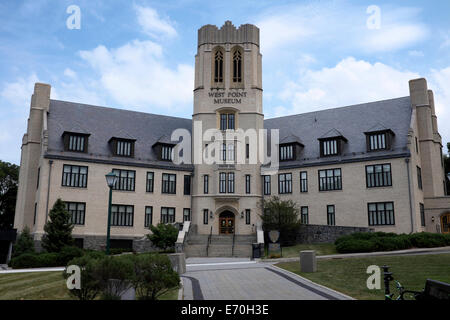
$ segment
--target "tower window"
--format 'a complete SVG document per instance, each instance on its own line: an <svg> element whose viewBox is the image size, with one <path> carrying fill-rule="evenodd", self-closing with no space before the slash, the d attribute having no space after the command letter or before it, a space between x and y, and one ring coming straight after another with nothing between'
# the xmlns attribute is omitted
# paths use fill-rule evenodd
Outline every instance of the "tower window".
<svg viewBox="0 0 450 320"><path fill-rule="evenodd" d="M242 55L240 50L238 49L236 49L233 54L233 82L238 82L238 83L242 82Z"/></svg>
<svg viewBox="0 0 450 320"><path fill-rule="evenodd" d="M223 81L223 53L221 50L217 50L214 57L214 82L218 83L222 83Z"/></svg>

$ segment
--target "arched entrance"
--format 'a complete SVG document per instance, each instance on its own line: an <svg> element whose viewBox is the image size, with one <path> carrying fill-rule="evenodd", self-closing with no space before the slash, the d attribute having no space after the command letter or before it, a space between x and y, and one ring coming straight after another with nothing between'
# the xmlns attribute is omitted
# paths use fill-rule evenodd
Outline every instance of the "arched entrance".
<svg viewBox="0 0 450 320"><path fill-rule="evenodd" d="M450 213L446 213L441 216L441 225L442 233L446 234L450 233Z"/></svg>
<svg viewBox="0 0 450 320"><path fill-rule="evenodd" d="M219 216L219 234L232 234L234 233L235 225L235 215L230 211L227 210L222 212Z"/></svg>

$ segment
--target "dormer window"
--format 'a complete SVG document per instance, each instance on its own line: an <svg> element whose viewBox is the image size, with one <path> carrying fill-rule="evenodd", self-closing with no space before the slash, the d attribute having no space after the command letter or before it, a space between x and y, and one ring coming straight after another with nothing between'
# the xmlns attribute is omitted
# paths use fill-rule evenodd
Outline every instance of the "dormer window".
<svg viewBox="0 0 450 320"><path fill-rule="evenodd" d="M367 132L365 132L366 137L367 149L368 152L384 150L390 150L393 138L395 135L393 131L384 127L383 125L379 124Z"/></svg>
<svg viewBox="0 0 450 320"><path fill-rule="evenodd" d="M161 148L161 159L167 161L172 161L172 157L173 147L172 145L162 145Z"/></svg>
<svg viewBox="0 0 450 320"><path fill-rule="evenodd" d="M128 157L134 157L134 146L135 140L131 139L126 139L113 137L110 140L112 151L115 156Z"/></svg>
<svg viewBox="0 0 450 320"><path fill-rule="evenodd" d="M88 140L89 134L76 133L70 132L64 132L63 136L64 146L65 151L78 152L80 152L87 153L88 145Z"/></svg>
<svg viewBox="0 0 450 320"><path fill-rule="evenodd" d="M340 132L335 129L332 129L323 136L318 139L320 144L320 156L322 157L337 156L341 154L343 148L343 144L347 142L347 140Z"/></svg>
<svg viewBox="0 0 450 320"><path fill-rule="evenodd" d="M280 159L280 161L294 160L294 152L295 148L294 144L287 144L285 145L280 145L279 155Z"/></svg>

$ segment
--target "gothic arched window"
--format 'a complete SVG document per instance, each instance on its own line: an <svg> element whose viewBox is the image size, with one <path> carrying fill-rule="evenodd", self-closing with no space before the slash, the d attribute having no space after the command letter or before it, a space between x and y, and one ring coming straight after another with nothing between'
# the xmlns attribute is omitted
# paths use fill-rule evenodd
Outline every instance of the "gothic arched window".
<svg viewBox="0 0 450 320"><path fill-rule="evenodd" d="M220 49L216 51L214 57L214 82L218 83L222 83L223 81L223 53Z"/></svg>
<svg viewBox="0 0 450 320"><path fill-rule="evenodd" d="M233 82L238 82L238 83L242 82L242 54L240 50L238 49L236 49L233 53Z"/></svg>

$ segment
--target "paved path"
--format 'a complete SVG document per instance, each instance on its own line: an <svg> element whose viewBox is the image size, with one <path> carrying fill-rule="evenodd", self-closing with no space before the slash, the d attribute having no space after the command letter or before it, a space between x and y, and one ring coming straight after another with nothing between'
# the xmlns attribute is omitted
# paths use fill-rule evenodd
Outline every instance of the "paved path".
<svg viewBox="0 0 450 320"><path fill-rule="evenodd" d="M320 286L294 274L275 267L270 263L233 258L187 258L187 272L182 277L184 288L184 300L191 300L312 300L345 300L351 298L324 287Z"/></svg>

